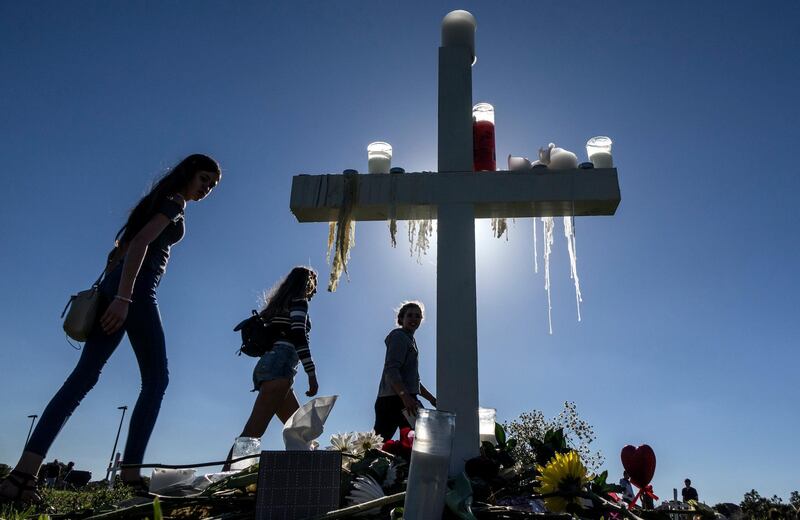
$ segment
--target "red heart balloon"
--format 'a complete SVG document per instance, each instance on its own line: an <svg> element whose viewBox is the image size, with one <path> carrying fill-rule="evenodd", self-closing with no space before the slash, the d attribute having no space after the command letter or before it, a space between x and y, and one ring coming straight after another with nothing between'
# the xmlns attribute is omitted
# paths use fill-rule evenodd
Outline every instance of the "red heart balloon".
<svg viewBox="0 0 800 520"><path fill-rule="evenodd" d="M631 445L625 446L621 452L621 460L624 468L628 473L631 482L638 487L642 488L650 484L654 475L656 464L656 458L653 450L649 445L643 444L637 448Z"/></svg>

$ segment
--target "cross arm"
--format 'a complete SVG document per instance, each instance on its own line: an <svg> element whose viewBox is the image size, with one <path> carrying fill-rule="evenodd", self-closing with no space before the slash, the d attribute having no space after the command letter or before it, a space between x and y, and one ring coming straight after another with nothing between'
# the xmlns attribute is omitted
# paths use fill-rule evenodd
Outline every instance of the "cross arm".
<svg viewBox="0 0 800 520"><path fill-rule="evenodd" d="M423 219L436 219L438 205L453 203L474 203L476 218L504 217L509 218L552 216L564 216L613 215L621 199L616 169L601 169L547 171L549 170L479 172L376 174L354 174L346 188L345 175L300 175L293 177L290 207L299 222L328 222L337 220L339 209L344 199L345 189L356 189L352 216L354 220Z"/></svg>

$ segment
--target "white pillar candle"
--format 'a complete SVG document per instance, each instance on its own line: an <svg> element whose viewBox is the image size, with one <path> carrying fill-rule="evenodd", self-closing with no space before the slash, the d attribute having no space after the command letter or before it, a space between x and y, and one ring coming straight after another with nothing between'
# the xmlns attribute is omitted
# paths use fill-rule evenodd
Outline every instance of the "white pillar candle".
<svg viewBox="0 0 800 520"><path fill-rule="evenodd" d="M612 145L612 141L609 137L603 136L597 136L588 140L586 146L588 158L595 168L613 168L613 161L611 153Z"/></svg>
<svg viewBox="0 0 800 520"><path fill-rule="evenodd" d="M607 152L595 152L588 156L590 161L594 166L596 168L613 168L613 162L612 155Z"/></svg>
<svg viewBox="0 0 800 520"><path fill-rule="evenodd" d="M382 142L374 142L369 144L367 148L368 154L368 173L389 173L391 168L392 148L388 143Z"/></svg>
<svg viewBox="0 0 800 520"><path fill-rule="evenodd" d="M413 450L408 479L410 489L407 492L404 507L404 520L428 520L441 518L444 509L450 461L450 454L443 455Z"/></svg>
<svg viewBox="0 0 800 520"><path fill-rule="evenodd" d="M404 519L409 520L428 520L441 518L445 503L455 422L455 415L447 412L423 409L419 409L415 427L415 435L411 457L404 509Z"/></svg>
<svg viewBox="0 0 800 520"><path fill-rule="evenodd" d="M486 441L490 442L493 444L497 444L495 433L496 411L494 408L485 408L481 407L478 411L479 417L479 436L481 444Z"/></svg>

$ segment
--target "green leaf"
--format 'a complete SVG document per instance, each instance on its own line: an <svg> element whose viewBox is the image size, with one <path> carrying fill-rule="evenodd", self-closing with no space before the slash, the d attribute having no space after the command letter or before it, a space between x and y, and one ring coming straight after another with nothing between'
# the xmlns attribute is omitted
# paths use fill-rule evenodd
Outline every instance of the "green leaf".
<svg viewBox="0 0 800 520"><path fill-rule="evenodd" d="M481 447L481 451L482 449L484 455L491 458L495 458L494 457L498 451L494 444L489 441L483 441Z"/></svg>
<svg viewBox="0 0 800 520"><path fill-rule="evenodd" d="M616 484L607 483L608 471L605 471L595 477L590 486L592 491L593 492L599 495L605 495L609 493L622 493L626 490L623 487Z"/></svg>
<svg viewBox="0 0 800 520"><path fill-rule="evenodd" d="M504 429L500 423L495 422L495 436L499 446L504 447L506 443L506 434Z"/></svg>
<svg viewBox="0 0 800 520"><path fill-rule="evenodd" d="M510 451L511 450L515 449L517 445L517 439L513 438L507 440L506 445L506 449Z"/></svg>
<svg viewBox="0 0 800 520"><path fill-rule="evenodd" d="M391 510L390 515L390 520L403 520L404 508L402 507L396 507Z"/></svg>
<svg viewBox="0 0 800 520"><path fill-rule="evenodd" d="M163 520L163 517L160 504L158 497L156 497L153 502L153 508L154 520Z"/></svg>
<svg viewBox="0 0 800 520"><path fill-rule="evenodd" d="M390 466L390 461L384 457L373 459L373 461L370 464L367 472L373 476L378 483L382 483L386 478L387 473Z"/></svg>
<svg viewBox="0 0 800 520"><path fill-rule="evenodd" d="M446 503L450 511L463 520L477 520L471 510L472 497L473 493L472 486L466 474L463 472L448 482L448 490L446 494Z"/></svg>

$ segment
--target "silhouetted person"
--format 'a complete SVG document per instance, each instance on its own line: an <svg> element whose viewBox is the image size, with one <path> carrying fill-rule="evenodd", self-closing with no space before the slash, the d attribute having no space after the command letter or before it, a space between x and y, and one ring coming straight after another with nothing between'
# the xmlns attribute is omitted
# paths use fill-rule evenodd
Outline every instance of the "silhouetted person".
<svg viewBox="0 0 800 520"><path fill-rule="evenodd" d="M156 296L157 287L166 269L172 246L181 240L185 234L184 211L187 202L203 200L221 180L221 170L216 161L205 155L196 154L186 157L161 178L131 211L113 250L109 253L103 279L98 288L101 303L96 320L76 366L46 407L34 429L15 468L0 485L0 499L34 502L39 500L35 487L36 476L48 451L68 418L98 381L101 370L127 333L138 364L142 382L139 396L130 418L129 431L122 460L126 464L141 464L159 412L168 381L166 343ZM122 468L121 479L136 490L147 493L138 468ZM119 159L127 167L133 158L123 157Z"/></svg>
<svg viewBox="0 0 800 520"><path fill-rule="evenodd" d="M623 495L623 500L628 503L634 500L635 494L631 483L627 471L623 471L623 478L619 480L619 485L624 488Z"/></svg>
<svg viewBox="0 0 800 520"><path fill-rule="evenodd" d="M274 415L284 424L300 406L293 389L297 366L301 363L307 376L309 389L305 394L311 398L318 393L318 382L309 344L310 321L308 317L309 303L317 291L317 272L308 267L297 266L269 292L265 308L259 313L263 321L279 331L279 336L269 350L263 354L254 368L253 377L253 390L258 392L252 411L241 433L240 437L262 437ZM229 470L233 453L232 446L222 470Z"/></svg>
<svg viewBox="0 0 800 520"><path fill-rule="evenodd" d="M61 467L58 459L54 459L54 461L50 463L45 465L45 483L46 487L50 488L54 487L60 475L61 471Z"/></svg>
<svg viewBox="0 0 800 520"><path fill-rule="evenodd" d="M695 501L699 500L697 490L691 486L691 480L687 478L684 482L686 486L681 490L683 502L687 502L690 500L695 500Z"/></svg>
<svg viewBox="0 0 800 520"><path fill-rule="evenodd" d="M74 462L70 461L66 466L63 471L61 477L61 481L62 487L66 487L70 480L70 475L74 468Z"/></svg>
<svg viewBox="0 0 800 520"><path fill-rule="evenodd" d="M421 405L417 396L421 396L436 407L436 399L421 382L418 369L418 360L419 352L414 334L423 321L423 304L418 301L403 302L397 314L396 322L398 327L393 329L385 338L386 354L379 385L378 394L374 407L375 417L374 431L386 441L391 440L398 428L412 427L403 412L411 416L416 416L417 410Z"/></svg>

